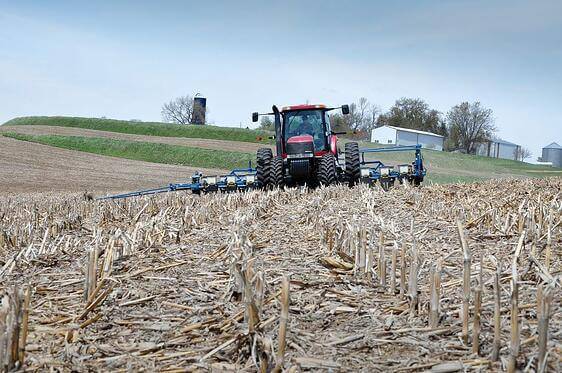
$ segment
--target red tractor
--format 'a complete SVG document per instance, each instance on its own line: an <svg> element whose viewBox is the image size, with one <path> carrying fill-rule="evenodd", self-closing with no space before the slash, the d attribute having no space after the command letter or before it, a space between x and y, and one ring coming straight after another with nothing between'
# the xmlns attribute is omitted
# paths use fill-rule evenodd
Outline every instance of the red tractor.
<svg viewBox="0 0 562 373"><path fill-rule="evenodd" d="M344 134L332 131L328 112L333 110L341 109L344 115L350 114L348 104L340 107L327 107L323 105L298 105L284 107L280 110L274 105L271 113L261 114L255 112L252 116L253 122L257 122L259 115L274 115L275 127L276 153L275 157L270 148L261 148L257 152L256 178L263 188L274 187L279 187L305 184L312 187L323 185L327 186L337 182L347 182L351 187L360 181L361 175L359 145L355 142L349 142L345 144L343 163L340 158L337 141L337 134Z"/></svg>

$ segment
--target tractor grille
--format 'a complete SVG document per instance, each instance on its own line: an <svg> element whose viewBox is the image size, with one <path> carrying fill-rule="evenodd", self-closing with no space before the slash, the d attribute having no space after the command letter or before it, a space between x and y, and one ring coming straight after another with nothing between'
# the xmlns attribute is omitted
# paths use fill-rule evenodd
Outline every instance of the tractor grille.
<svg viewBox="0 0 562 373"><path fill-rule="evenodd" d="M294 159L290 160L289 167L290 175L295 179L303 179L307 178L310 174L310 159Z"/></svg>
<svg viewBox="0 0 562 373"><path fill-rule="evenodd" d="M314 150L314 146L312 142L301 142L297 143L287 143L286 150L287 154L313 154Z"/></svg>

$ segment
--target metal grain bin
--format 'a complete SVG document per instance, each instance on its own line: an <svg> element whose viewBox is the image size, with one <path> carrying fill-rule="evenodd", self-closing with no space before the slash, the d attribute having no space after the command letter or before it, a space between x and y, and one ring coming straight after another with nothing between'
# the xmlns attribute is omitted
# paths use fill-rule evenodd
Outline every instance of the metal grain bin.
<svg viewBox="0 0 562 373"><path fill-rule="evenodd" d="M542 149L542 155L541 160L544 162L552 162L553 167L562 167L562 146L554 142L547 146Z"/></svg>

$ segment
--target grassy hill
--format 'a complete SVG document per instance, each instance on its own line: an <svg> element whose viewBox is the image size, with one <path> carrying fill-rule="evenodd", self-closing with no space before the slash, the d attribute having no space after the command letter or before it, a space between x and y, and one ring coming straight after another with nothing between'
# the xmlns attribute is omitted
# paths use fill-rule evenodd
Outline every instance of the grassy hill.
<svg viewBox="0 0 562 373"><path fill-rule="evenodd" d="M107 138L52 135L32 135L7 132L3 136L74 150L124 158L148 161L157 163L176 164L209 168L228 169L248 166L248 160L255 161L255 153L236 151L214 150L188 146L164 144L150 141L131 141ZM34 125L73 127L123 133L153 136L216 139L235 142L248 142L271 143L268 132L224 127L206 126L187 126L156 123L133 122L104 119L60 117L28 117L15 119L6 123L7 126ZM537 177L562 176L562 170L546 166L539 166L517 161L423 149L423 155L425 164L428 171L427 181L436 183L469 182L492 178L513 177ZM366 156L367 160L379 160L386 164L393 165L412 162L414 156L413 152L372 153ZM373 143L363 142L360 147L377 147Z"/></svg>
<svg viewBox="0 0 562 373"><path fill-rule="evenodd" d="M102 138L50 135L30 135L6 132L1 135L19 140L28 141L61 148L115 157L159 163L207 168L226 169L243 168L247 167L249 161L254 161L255 154L232 151L215 150L150 142L131 141Z"/></svg>
<svg viewBox="0 0 562 373"><path fill-rule="evenodd" d="M5 126L28 125L36 125L80 128L113 132L132 134L153 136L194 138L213 139L220 139L236 141L262 143L269 143L273 142L269 139L270 133L266 131L207 125L203 126L195 125L182 125L154 122L141 122L107 119L56 116L52 117L40 116L24 117L16 118L4 123Z"/></svg>

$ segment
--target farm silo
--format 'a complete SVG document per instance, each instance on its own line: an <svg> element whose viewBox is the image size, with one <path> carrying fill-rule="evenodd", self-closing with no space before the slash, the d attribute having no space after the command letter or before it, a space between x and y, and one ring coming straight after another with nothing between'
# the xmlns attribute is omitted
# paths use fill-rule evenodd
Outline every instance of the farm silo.
<svg viewBox="0 0 562 373"><path fill-rule="evenodd" d="M541 160L544 162L552 162L553 167L562 167L562 146L561 146L555 142L553 142L542 149L542 155Z"/></svg>
<svg viewBox="0 0 562 373"><path fill-rule="evenodd" d="M202 97L195 96L193 100L193 107L192 124L200 125L204 125L206 122L206 98Z"/></svg>

